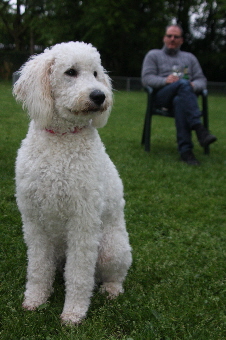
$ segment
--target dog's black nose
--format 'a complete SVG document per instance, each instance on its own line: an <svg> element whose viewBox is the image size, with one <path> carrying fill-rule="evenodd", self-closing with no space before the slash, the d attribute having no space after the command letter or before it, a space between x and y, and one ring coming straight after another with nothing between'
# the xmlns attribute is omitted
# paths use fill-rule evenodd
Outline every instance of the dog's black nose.
<svg viewBox="0 0 226 340"><path fill-rule="evenodd" d="M95 104L100 106L104 101L106 97L104 93L102 91L98 90L94 90L94 91L90 93L90 98Z"/></svg>

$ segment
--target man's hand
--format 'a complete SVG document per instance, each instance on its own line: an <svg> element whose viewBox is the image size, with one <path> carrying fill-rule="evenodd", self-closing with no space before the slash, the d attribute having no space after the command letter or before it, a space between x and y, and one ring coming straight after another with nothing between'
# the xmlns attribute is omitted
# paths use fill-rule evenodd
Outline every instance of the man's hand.
<svg viewBox="0 0 226 340"><path fill-rule="evenodd" d="M175 82L179 80L179 77L172 74L170 74L166 79L166 84L170 84Z"/></svg>

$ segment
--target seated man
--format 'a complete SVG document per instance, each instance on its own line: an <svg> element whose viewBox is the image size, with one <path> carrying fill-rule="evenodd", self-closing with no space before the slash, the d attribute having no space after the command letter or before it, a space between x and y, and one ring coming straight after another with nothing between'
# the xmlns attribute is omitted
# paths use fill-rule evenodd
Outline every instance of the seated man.
<svg viewBox="0 0 226 340"><path fill-rule="evenodd" d="M194 55L190 53L181 51L180 48L183 42L183 33L182 28L178 25L171 25L166 28L166 32L163 40L164 45L161 50L155 49L148 52L144 58L142 70L142 82L144 86L149 85L157 90L156 97L156 106L168 108L172 108L174 112L177 132L177 137L178 149L182 160L190 165L200 165L192 152L193 146L191 139L191 131L195 129L200 146L204 147L217 140L217 138L209 133L201 123L199 110L196 93L206 88L206 79L203 74L202 70L198 61Z"/></svg>

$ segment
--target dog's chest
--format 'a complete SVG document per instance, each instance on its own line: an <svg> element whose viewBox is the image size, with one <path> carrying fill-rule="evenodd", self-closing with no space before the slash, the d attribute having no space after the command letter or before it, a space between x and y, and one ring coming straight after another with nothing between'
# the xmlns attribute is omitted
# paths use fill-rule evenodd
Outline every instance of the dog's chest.
<svg viewBox="0 0 226 340"><path fill-rule="evenodd" d="M18 200L29 200L31 205L36 209L38 209L47 215L49 210L53 216L63 215L67 216L77 211L83 206L96 203L97 209L101 209L102 201L105 194L106 184L107 179L105 173L107 156L101 143L92 140L88 143L86 140L76 144L72 139L72 143L53 143L48 145L35 145L31 143L24 142L18 155L17 164L17 192Z"/></svg>

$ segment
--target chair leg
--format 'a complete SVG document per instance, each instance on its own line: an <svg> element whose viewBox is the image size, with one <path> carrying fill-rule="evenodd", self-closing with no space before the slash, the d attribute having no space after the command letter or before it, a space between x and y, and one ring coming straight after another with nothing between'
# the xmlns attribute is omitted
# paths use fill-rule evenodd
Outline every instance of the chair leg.
<svg viewBox="0 0 226 340"><path fill-rule="evenodd" d="M207 100L208 92L206 89L202 91L202 107L203 119L203 123L204 127L208 130L209 128L208 111L208 102ZM204 148L204 154L209 154L210 152L210 150L209 145L205 147Z"/></svg>
<svg viewBox="0 0 226 340"><path fill-rule="evenodd" d="M146 119L146 115L145 118L143 129L142 136L141 145L144 145L145 143L145 131Z"/></svg>
<svg viewBox="0 0 226 340"><path fill-rule="evenodd" d="M144 148L146 152L150 152L150 128L151 130L150 123L151 125L150 116L148 110L147 111L145 117L144 125L143 130L142 139L141 144L144 145Z"/></svg>
<svg viewBox="0 0 226 340"><path fill-rule="evenodd" d="M153 89L149 87L146 88L147 94L147 107L146 111L144 124L142 138L141 144L144 145L145 150L146 152L150 152L150 146L151 128L151 124L153 105L153 100L152 95Z"/></svg>
<svg viewBox="0 0 226 340"><path fill-rule="evenodd" d="M209 145L205 147L204 148L204 154L210 154L210 150Z"/></svg>
<svg viewBox="0 0 226 340"><path fill-rule="evenodd" d="M150 112L147 112L146 118L145 121L145 150L146 152L150 152L150 140L151 124L151 117Z"/></svg>

